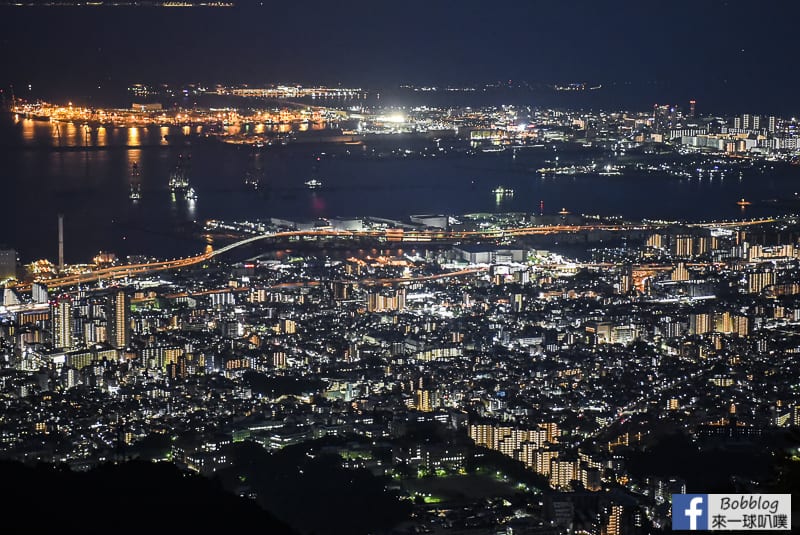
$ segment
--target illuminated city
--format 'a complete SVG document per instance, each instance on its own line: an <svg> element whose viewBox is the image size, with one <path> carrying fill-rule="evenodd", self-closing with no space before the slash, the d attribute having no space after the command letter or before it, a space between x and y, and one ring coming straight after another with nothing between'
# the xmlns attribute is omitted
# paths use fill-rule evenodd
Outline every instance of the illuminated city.
<svg viewBox="0 0 800 535"><path fill-rule="evenodd" d="M137 515L154 519L156 532L248 528L291 534L640 535L671 532L682 525L674 496L793 496L800 480L800 113L784 91L798 75L754 86L742 68L765 56L738 44L724 61L685 55L686 74L631 56L643 78L629 81L616 51L636 38L617 36L604 9L576 0L575 11L535 2L525 7L409 3L407 15L382 6L269 6L231 2L25 2L0 4L13 57L7 74L0 74L0 170L4 203L0 215L0 474L15 491L7 512L42 528L95 531L130 522L132 531L148 529ZM692 503L684 514L717 529L792 531L790 510L701 516ZM85 33L86 63L55 50L50 34L29 49L12 43L33 20L50 29L66 23ZM641 39L681 19L643 6L621 14ZM164 41L123 45L100 41L102 23L116 24L119 42L138 35L122 21L150 29ZM730 28L750 27L744 11L715 0L695 15L710 24L725 6ZM796 10L769 5L758 15L777 31ZM479 42L468 25L507 30L509 43ZM587 35L568 37L598 55L584 58L558 30L566 20ZM33 520L49 490L57 495L46 518ZM526 23L547 35L527 50ZM665 66L679 52L650 43ZM764 61L757 72L784 73L785 66ZM433 33L413 26L428 17ZM703 38L723 43L721 29Z"/></svg>

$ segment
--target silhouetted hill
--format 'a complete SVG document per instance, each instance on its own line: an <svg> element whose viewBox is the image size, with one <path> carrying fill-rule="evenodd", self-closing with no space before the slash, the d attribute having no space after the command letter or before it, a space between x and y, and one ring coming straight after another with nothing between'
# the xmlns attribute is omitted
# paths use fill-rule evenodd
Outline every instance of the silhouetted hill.
<svg viewBox="0 0 800 535"><path fill-rule="evenodd" d="M272 453L255 444L247 442L235 443L224 451L234 466L217 473L226 488L235 488L243 483L258 494L258 503L303 534L325 535L383 533L410 517L411 507L409 501L400 501L397 491L386 490L387 478L374 476L370 471L363 468L342 468L340 456L320 452L324 445L345 442L327 437L322 439L287 447Z"/></svg>
<svg viewBox="0 0 800 535"><path fill-rule="evenodd" d="M66 468L43 465L31 467L16 462L0 462L0 478L5 490L0 498L5 533L45 533L50 532L73 533L228 533L256 525L260 534L295 534L290 528L252 502L224 491L215 481L179 471L174 465L166 463L132 462L104 465L88 472L74 472Z"/></svg>

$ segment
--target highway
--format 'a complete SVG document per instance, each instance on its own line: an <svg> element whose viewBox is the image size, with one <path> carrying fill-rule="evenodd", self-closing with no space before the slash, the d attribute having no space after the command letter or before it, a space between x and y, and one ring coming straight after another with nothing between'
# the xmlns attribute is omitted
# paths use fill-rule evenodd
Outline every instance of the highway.
<svg viewBox="0 0 800 535"><path fill-rule="evenodd" d="M519 227L515 228L468 231L388 229L384 230L349 231L323 229L273 232L252 236L227 245L216 250L189 257L148 263L130 264L102 268L76 274L71 274L49 279L36 279L51 289L71 286L104 280L109 281L159 271L183 268L202 263L237 248L259 241L268 239L301 238L334 238L353 239L370 238L383 239L391 243L406 242L410 243L447 242L478 238L492 240L532 235L543 235L592 231L655 230L662 227L655 225L615 225L597 224L595 225L564 225ZM760 220L695 224L706 227L733 227L747 225L755 225L773 222L773 218ZM19 286L19 290L25 290L26 286Z"/></svg>
<svg viewBox="0 0 800 535"><path fill-rule="evenodd" d="M415 282L439 280L450 278L456 278L488 271L488 267L477 267L433 275L427 275L411 277L351 279L326 280L322 281L314 280L286 282L255 288L269 290L304 287L315 287L323 284L340 283L364 286L383 286ZM160 296L165 298L198 297L208 295L224 293L239 293L249 291L254 288L246 287L225 287L198 291L173 293ZM155 299L149 298L132 299L131 302L136 303L149 301Z"/></svg>

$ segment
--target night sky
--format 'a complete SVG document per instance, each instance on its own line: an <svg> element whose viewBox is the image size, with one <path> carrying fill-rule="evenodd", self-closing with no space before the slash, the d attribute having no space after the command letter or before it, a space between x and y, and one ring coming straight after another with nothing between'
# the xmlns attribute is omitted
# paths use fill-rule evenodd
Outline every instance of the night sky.
<svg viewBox="0 0 800 535"><path fill-rule="evenodd" d="M692 97L714 109L741 108L748 112L794 114L800 107L795 101L800 74L795 61L800 48L794 36L800 8L792 1L741 2L732 0L617 1L461 0L346 1L239 2L233 9L118 8L104 7L45 8L0 7L0 34L3 50L0 84L22 89L30 83L42 95L88 93L138 82L292 82L387 87L403 83L434 84L480 83L506 79L546 82L590 81L603 83L606 91L618 93L621 101L683 101Z"/></svg>

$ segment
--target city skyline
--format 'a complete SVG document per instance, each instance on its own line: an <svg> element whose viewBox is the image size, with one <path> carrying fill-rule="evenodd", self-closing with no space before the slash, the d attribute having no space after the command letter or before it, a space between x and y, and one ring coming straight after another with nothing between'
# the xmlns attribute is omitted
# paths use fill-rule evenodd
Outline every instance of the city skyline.
<svg viewBox="0 0 800 535"><path fill-rule="evenodd" d="M0 477L12 490L6 520L47 531L92 532L112 526L190 532L251 525L289 535L650 535L697 529L790 532L798 525L800 485L800 130L799 72L791 67L798 7L779 2L678 1L380 2L47 2L0 3L0 43L7 55L0 77L0 376ZM42 516L42 488L56 493Z"/></svg>

